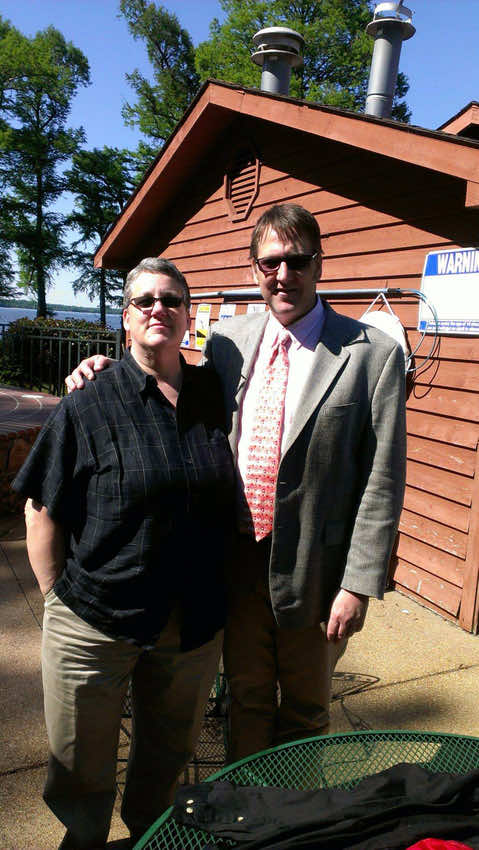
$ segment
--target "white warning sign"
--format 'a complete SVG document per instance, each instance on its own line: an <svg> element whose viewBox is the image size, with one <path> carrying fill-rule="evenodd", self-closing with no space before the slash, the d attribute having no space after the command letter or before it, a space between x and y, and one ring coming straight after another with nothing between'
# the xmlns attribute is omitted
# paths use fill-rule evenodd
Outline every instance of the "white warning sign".
<svg viewBox="0 0 479 850"><path fill-rule="evenodd" d="M433 306L437 316L437 328L434 318L426 304L420 301L418 325L419 331L437 332L445 334L479 335L479 250L472 248L463 249L436 251L428 253L425 260L421 290Z"/></svg>

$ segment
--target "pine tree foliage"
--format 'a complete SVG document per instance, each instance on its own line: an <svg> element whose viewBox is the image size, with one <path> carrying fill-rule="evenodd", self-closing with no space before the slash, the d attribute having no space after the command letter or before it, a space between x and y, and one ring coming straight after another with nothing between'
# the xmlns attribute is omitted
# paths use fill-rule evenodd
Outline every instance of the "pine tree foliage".
<svg viewBox="0 0 479 850"><path fill-rule="evenodd" d="M133 38L144 42L152 70L152 83L136 69L127 75L127 79L137 98L135 105L126 104L122 114L127 125L137 126L149 141L140 148L140 156L143 165L156 155L164 142L170 135L199 88L200 81L195 69L194 48L190 35L181 26L177 17L162 6L146 0L120 0L120 11L125 18Z"/></svg>
<svg viewBox="0 0 479 850"><path fill-rule="evenodd" d="M259 30L271 26L283 26L298 31L305 40L303 65L292 73L290 92L291 96L342 108L363 111L365 104L373 45L373 41L364 29L372 17L374 4L361 0L288 0L219 0L225 15L224 23L214 19L210 26L210 38L197 47L195 57L197 71L202 81L210 77L247 86L259 87L261 71L251 60L253 35ZM408 89L407 78L399 74L393 116L401 120L408 120L411 115L402 100Z"/></svg>
<svg viewBox="0 0 479 850"><path fill-rule="evenodd" d="M89 84L89 65L84 55L51 26L29 39L2 19L0 27L0 179L4 193L4 249L16 247L23 279L38 296L38 315L46 315L46 290L52 270L62 265L65 254L64 236L64 215L51 207L65 189L65 181L60 169L70 158L84 139L84 130L68 128L67 123L72 100L79 86Z"/></svg>
<svg viewBox="0 0 479 850"><path fill-rule="evenodd" d="M82 150L74 154L72 168L65 173L69 190L74 196L74 209L66 222L78 232L79 238L73 242L69 259L79 273L73 284L74 292L86 292L91 300L98 298L101 324L106 324L106 303L120 304L124 278L124 273L93 267L93 257L106 233L121 212L135 186L132 175L136 167L135 157L128 151L106 146L101 149Z"/></svg>

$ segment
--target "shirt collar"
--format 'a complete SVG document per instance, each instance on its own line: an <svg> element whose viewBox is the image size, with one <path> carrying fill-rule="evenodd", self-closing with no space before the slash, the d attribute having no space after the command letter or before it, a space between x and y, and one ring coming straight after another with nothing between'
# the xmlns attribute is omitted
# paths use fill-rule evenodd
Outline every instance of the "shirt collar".
<svg viewBox="0 0 479 850"><path fill-rule="evenodd" d="M318 296L315 306L307 313L296 321L285 328L270 311L267 324L265 330L265 337L272 346L281 330L286 330L291 338L291 347L298 349L303 347L314 350L321 337L325 318L325 309L320 298Z"/></svg>
<svg viewBox="0 0 479 850"><path fill-rule="evenodd" d="M136 389L140 392L144 391L147 385L147 379L153 377L150 376L142 370L134 358L130 349L126 349L122 358L122 362L128 373L131 381L135 389Z"/></svg>
<svg viewBox="0 0 479 850"><path fill-rule="evenodd" d="M127 370L134 388L141 394L146 390L150 391L157 388L157 382L153 376L143 371L133 356L130 349L126 349L122 359L122 363ZM180 361L183 373L183 382L189 382L191 375L190 371L182 354L180 354Z"/></svg>

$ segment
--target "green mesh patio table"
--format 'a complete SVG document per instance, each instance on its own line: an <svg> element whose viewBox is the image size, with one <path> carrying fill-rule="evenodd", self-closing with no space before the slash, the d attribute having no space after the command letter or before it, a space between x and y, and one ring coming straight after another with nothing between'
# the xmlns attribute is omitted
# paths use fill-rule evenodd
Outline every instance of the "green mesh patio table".
<svg viewBox="0 0 479 850"><path fill-rule="evenodd" d="M479 768L479 738L449 734L395 730L391 731L363 731L309 738L266 750L228 766L209 777L206 781L227 780L239 785L280 787L302 790L330 788L352 789L363 777L378 773L400 763L415 764L433 773L465 774ZM204 831L179 824L172 818L170 808L158 819L135 846L135 850L201 850L210 838ZM220 846L235 847L237 842L225 838Z"/></svg>

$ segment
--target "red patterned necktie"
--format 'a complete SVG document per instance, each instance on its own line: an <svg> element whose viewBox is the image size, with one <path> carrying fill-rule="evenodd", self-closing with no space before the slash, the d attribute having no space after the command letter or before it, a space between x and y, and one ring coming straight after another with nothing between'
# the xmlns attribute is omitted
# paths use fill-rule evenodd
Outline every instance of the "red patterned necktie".
<svg viewBox="0 0 479 850"><path fill-rule="evenodd" d="M244 484L244 491L246 503L244 520L241 524L243 531L254 536L258 542L272 532L276 484L282 440L285 398L288 379L289 364L288 347L290 336L286 331L281 331L272 350L270 359L265 369L257 402L248 455L247 469Z"/></svg>

